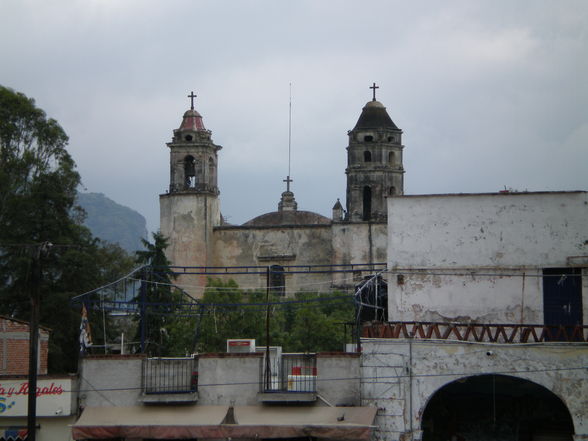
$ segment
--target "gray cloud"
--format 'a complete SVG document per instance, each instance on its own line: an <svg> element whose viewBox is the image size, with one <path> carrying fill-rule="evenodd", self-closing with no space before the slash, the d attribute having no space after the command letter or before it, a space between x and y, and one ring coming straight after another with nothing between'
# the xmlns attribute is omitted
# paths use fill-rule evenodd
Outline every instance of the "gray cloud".
<svg viewBox="0 0 588 441"><path fill-rule="evenodd" d="M152 230L158 227L158 196L168 185L168 153L165 145L188 105L187 95L191 89L199 95L196 104L216 143L221 144L219 172L222 212L235 224L276 208L287 172L288 84L293 83L292 175L298 207L328 215L337 197L345 200L346 131L352 128L371 92L367 87L375 80L380 86L378 96L405 135L406 193L498 191L506 186L521 190L588 189L588 180L588 3L583 1L407 2L373 1L362 2L186 1L125 1L103 0L42 2L9 0L0 3L0 83L35 98L39 106L61 122L70 137L70 148L88 191L98 191L145 214Z"/></svg>

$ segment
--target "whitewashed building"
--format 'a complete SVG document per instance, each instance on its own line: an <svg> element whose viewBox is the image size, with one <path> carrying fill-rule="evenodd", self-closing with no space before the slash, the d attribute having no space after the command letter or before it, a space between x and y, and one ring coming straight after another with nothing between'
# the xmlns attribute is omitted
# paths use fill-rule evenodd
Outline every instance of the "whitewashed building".
<svg viewBox="0 0 588 441"><path fill-rule="evenodd" d="M362 344L362 404L378 406L376 440L587 440L588 433L588 328L583 321L588 312L588 192L508 193L492 194L465 194L392 197L388 199L388 323L364 327Z"/></svg>

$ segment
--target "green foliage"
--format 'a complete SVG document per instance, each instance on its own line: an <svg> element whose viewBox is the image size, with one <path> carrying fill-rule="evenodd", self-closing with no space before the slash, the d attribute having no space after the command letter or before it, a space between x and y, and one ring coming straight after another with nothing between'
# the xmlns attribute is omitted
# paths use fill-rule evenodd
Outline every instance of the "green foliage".
<svg viewBox="0 0 588 441"><path fill-rule="evenodd" d="M143 351L151 356L166 356L173 355L171 351L177 349L177 347L172 348L170 334L177 326L175 322L179 319L175 316L173 305L182 302L182 295L173 289L170 274L170 263L164 253L168 245L167 239L159 232L153 234L153 244L146 240L142 240L145 250L136 252L136 263L148 265L142 279L146 281L142 289L143 291L137 300L148 305L143 314L139 318L136 340L140 340L143 329L144 347Z"/></svg>
<svg viewBox="0 0 588 441"><path fill-rule="evenodd" d="M177 318L170 330L171 354L178 356L193 353L196 334L198 334L198 352L224 352L226 348L226 340L233 338L255 338L257 346L261 347L266 344L267 295L265 291L242 291L234 281L223 282L219 280L209 279L208 285L202 300L202 317ZM343 323L353 321L354 308L351 298L341 299L341 293L328 294L300 293L293 300L270 295L269 324L271 346L282 346L284 351L297 352L341 351L349 336L345 336Z"/></svg>
<svg viewBox="0 0 588 441"><path fill-rule="evenodd" d="M88 230L80 224L84 212L74 205L80 179L73 160L66 149L68 139L64 131L55 120L46 117L45 113L36 107L33 99L0 85L0 313L24 320L30 319L30 295L32 291L31 265L41 243L47 242L53 244L41 256L41 324L51 328L49 359L50 373L75 371L78 353L79 311L74 311L68 303L71 297L90 290L110 280L115 273L120 274L128 270L131 260L120 248L106 246L92 236Z"/></svg>
<svg viewBox="0 0 588 441"><path fill-rule="evenodd" d="M205 313L202 319L200 339L200 352L218 352L226 350L226 340L230 338L258 338L258 344L265 343L266 330L265 325L265 318L267 311L265 307L261 307L257 304L265 301L265 293L257 292L243 293L234 281L223 282L218 280L210 280L201 302L206 305ZM272 332L276 332L276 324L272 323Z"/></svg>

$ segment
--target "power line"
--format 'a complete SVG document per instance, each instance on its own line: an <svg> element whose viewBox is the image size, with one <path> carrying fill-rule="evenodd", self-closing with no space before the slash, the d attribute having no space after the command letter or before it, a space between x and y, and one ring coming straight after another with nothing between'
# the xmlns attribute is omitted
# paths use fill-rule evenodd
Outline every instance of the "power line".
<svg viewBox="0 0 588 441"><path fill-rule="evenodd" d="M554 368L541 368L520 370L514 369L509 369L494 371L480 371L466 372L466 371L431 374L408 374L388 375L366 376L351 376L324 378L317 377L314 381L319 382L352 381L358 380L361 382L367 380L377 380L372 383L375 383L380 380L391 379L416 378L445 377L466 377L484 375L502 375L534 373L558 372L584 370L588 369L588 365L584 366ZM135 387L96 388L86 377L79 378L92 387L92 389L78 389L79 393L92 391L101 392L142 390L143 386ZM259 381L227 382L203 383L198 383L198 388L235 386L258 385ZM63 392L76 392L73 389L69 391L65 390ZM397 368L404 370L404 368Z"/></svg>

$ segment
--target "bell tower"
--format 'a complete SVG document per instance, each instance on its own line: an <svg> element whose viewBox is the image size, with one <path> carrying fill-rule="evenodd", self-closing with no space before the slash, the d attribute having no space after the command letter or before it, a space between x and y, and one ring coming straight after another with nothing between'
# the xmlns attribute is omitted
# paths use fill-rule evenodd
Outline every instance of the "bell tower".
<svg viewBox="0 0 588 441"><path fill-rule="evenodd" d="M363 107L362 112L354 128L348 132L349 142L347 149L347 166L346 170L347 180L347 211L346 220L355 222L360 221L385 222L387 218L387 211L386 198L390 195L402 195L404 170L402 156L404 146L402 144L402 130L397 127L388 114L383 104L376 100L376 91L377 87L375 83L369 88L373 90L373 98Z"/></svg>
<svg viewBox="0 0 588 441"><path fill-rule="evenodd" d="M172 141L166 144L170 152L170 181L167 193L160 195L160 229L162 234L168 238L169 244L166 254L172 265L183 266L207 266L211 264L212 254L212 229L220 224L220 216L219 192L217 181L218 152L222 147L213 143L210 131L204 127L202 116L194 108L194 99L196 95L192 92L188 97L191 101L190 109L184 113L180 127L173 131ZM199 286L206 281L198 276L190 277L184 276L179 284ZM198 293L186 286L188 292Z"/></svg>

